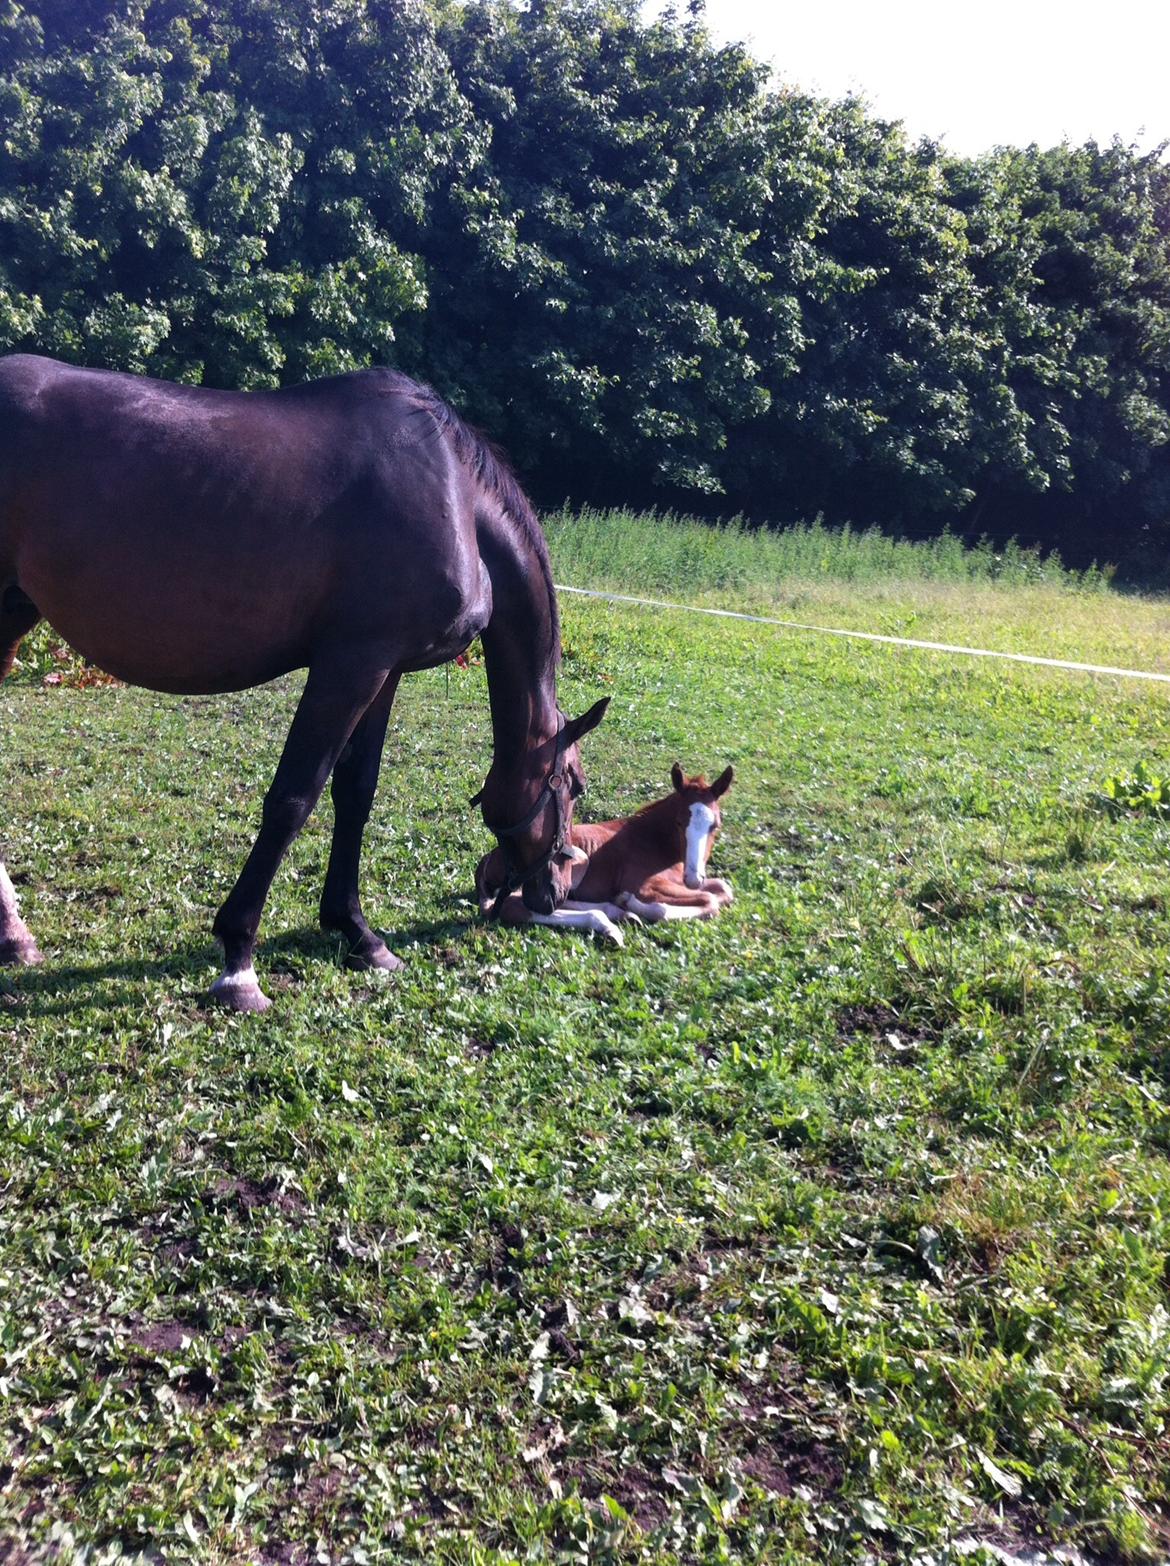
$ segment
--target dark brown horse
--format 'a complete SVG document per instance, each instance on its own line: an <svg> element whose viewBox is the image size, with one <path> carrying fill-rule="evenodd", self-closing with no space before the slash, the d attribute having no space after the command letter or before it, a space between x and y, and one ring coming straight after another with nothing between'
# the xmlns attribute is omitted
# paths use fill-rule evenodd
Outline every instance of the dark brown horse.
<svg viewBox="0 0 1170 1566"><path fill-rule="evenodd" d="M213 924L226 961L212 994L239 1011L267 1007L251 963L260 915L277 866L331 777L336 822L320 908L322 926L343 936L354 964L390 970L400 964L365 919L358 896L359 858L394 693L402 674L445 663L482 635L494 737L493 760L482 794L484 818L506 849L509 884L535 912L551 913L569 892L567 845L574 799L584 784L575 742L602 719L604 700L571 722L557 708L558 614L545 542L528 501L504 463L433 391L391 370L365 371L272 393L225 393L68 366L39 356L0 358L0 678L10 670L19 642L42 616L89 661L132 683L175 693L228 693L307 666L306 684L262 813L257 842ZM40 954L19 913L11 881L0 863L0 962L36 962Z"/></svg>

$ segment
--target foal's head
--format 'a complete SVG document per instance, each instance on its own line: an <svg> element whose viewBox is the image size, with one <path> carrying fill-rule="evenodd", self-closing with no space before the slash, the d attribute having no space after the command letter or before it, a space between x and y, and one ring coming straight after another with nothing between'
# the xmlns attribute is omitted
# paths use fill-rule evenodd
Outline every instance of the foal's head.
<svg viewBox="0 0 1170 1566"><path fill-rule="evenodd" d="M690 889L700 888L706 874L707 861L715 838L721 827L720 799L729 789L735 777L730 765L711 785L700 775L688 779L677 762L672 766L671 777L675 792L673 799L679 831L683 846L684 882Z"/></svg>

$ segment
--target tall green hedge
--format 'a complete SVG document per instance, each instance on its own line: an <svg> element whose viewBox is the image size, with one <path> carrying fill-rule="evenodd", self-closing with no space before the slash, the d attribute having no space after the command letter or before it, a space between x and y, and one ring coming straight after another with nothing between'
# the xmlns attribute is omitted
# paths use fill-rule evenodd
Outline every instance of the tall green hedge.
<svg viewBox="0 0 1170 1566"><path fill-rule="evenodd" d="M778 91L744 50L714 45L698 10L647 23L632 0L297 0L0 0L0 346L217 385L261 387L381 361L428 378L504 444L540 498L664 503L779 520L820 512L925 534L949 526L1058 544L1071 559L1099 556L1158 571L1170 564L1170 168L1125 146L1003 149L966 161L871 116L862 104Z"/></svg>

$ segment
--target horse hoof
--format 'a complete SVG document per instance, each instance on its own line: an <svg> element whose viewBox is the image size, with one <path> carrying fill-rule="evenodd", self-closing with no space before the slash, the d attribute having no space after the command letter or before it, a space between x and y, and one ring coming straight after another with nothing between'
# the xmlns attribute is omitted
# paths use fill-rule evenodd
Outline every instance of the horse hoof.
<svg viewBox="0 0 1170 1566"><path fill-rule="evenodd" d="M32 939L28 938L13 938L0 942L0 966L28 966L37 965L43 962L43 956Z"/></svg>
<svg viewBox="0 0 1170 1566"><path fill-rule="evenodd" d="M360 971L378 971L386 973L395 972L404 966L403 961L392 953L382 942L375 947L355 950L350 953L346 959L348 967Z"/></svg>
<svg viewBox="0 0 1170 1566"><path fill-rule="evenodd" d="M270 1007L272 1001L261 991L253 969L249 969L234 973L226 973L220 976L210 988L210 998L217 1004L235 1011L261 1013Z"/></svg>

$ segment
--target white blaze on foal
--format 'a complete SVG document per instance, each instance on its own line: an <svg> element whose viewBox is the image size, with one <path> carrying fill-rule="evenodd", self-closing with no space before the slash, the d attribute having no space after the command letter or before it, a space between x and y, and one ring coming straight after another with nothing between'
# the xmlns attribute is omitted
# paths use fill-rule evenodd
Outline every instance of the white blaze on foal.
<svg viewBox="0 0 1170 1566"><path fill-rule="evenodd" d="M707 805L701 802L694 802L690 808L690 819L686 834L686 851L684 871L685 885L693 890L701 887L703 883L716 820L714 811Z"/></svg>

